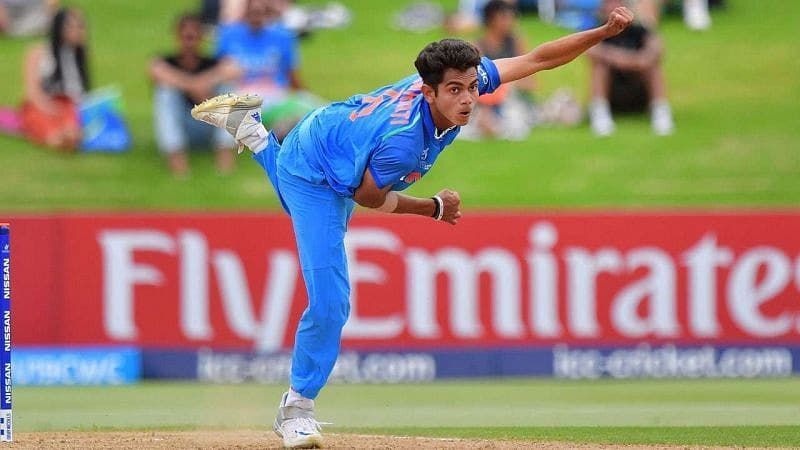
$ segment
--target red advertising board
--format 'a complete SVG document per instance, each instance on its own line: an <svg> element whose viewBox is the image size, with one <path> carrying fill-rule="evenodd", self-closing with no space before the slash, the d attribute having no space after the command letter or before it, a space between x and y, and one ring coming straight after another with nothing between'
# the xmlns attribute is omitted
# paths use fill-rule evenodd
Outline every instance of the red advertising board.
<svg viewBox="0 0 800 450"><path fill-rule="evenodd" d="M800 343L800 213L635 214L590 212L577 214L470 214L456 227L422 218L359 214L350 225L347 244L353 293L351 315L343 337L345 348L410 348L505 347L567 344L616 345L642 342L687 344L700 343ZM281 215L68 215L12 218L12 286L14 293L14 341L19 344L130 344L148 347L278 350L292 346L294 326L306 302L289 220Z"/></svg>

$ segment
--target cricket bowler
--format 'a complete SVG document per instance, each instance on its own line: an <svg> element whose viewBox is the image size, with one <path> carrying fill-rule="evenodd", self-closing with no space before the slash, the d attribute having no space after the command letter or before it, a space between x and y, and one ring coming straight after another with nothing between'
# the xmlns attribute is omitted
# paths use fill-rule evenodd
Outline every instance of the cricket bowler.
<svg viewBox="0 0 800 450"><path fill-rule="evenodd" d="M239 144L250 149L256 162L264 169L284 208L291 218L309 303L298 324L293 351L289 390L282 396L274 428L287 448L314 448L322 446L321 425L314 416L315 400L327 381L339 354L341 331L348 317L350 292L344 238L355 204L387 213L421 215L456 225L461 217L459 194L446 188L431 197L417 198L400 193L428 172L447 145L451 144L470 117L480 95L494 92L500 85L566 64L605 39L617 35L632 23L633 15L627 8L619 7L611 12L605 24L597 28L569 35L540 45L527 54L493 61L481 55L472 44L456 39L446 39L426 45L414 62L418 73L364 95L360 95L316 109L298 123L281 144L261 123L259 96L227 94L208 100L192 109L193 118L227 129Z"/></svg>

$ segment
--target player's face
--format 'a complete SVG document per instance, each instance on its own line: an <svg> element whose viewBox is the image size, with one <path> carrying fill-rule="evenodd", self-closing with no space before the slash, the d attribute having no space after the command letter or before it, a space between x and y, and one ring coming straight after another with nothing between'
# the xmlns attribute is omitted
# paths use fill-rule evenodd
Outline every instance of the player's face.
<svg viewBox="0 0 800 450"><path fill-rule="evenodd" d="M426 95L436 118L446 120L445 124L437 124L437 126L443 125L449 127L454 125L462 126L467 124L478 98L478 84L476 68L471 68L465 71L461 71L454 69L447 69L444 73L443 81L438 86L431 99Z"/></svg>

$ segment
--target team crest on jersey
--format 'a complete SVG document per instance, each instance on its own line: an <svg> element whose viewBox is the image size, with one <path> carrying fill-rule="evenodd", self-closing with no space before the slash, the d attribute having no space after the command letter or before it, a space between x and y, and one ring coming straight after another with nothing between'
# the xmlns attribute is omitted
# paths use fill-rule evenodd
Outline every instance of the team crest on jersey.
<svg viewBox="0 0 800 450"><path fill-rule="evenodd" d="M422 176L420 172L414 171L416 172L411 172L408 174L402 177L401 180L402 181L408 184L411 184L419 180Z"/></svg>

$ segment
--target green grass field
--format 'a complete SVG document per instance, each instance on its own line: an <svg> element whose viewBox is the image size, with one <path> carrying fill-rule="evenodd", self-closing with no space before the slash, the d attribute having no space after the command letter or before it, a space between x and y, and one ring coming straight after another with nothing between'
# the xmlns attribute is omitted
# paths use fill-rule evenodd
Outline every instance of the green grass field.
<svg viewBox="0 0 800 450"><path fill-rule="evenodd" d="M475 438L492 438L622 444L720 445L735 446L800 446L800 378L763 380L658 380L624 381L489 380L411 385L330 385L318 400L317 416L335 425L326 428L328 432ZM271 385L210 385L183 383L147 383L128 387L15 388L15 417L17 432L68 430L106 430L267 429L272 422L275 407L283 388Z"/></svg>
<svg viewBox="0 0 800 450"><path fill-rule="evenodd" d="M595 140L585 125L575 129L539 129L525 142L456 143L414 192L427 194L448 186L460 191L466 208L789 206L800 203L800 127L796 126L800 111L800 43L796 34L800 2L781 0L730 0L728 10L715 13L713 29L706 33L690 33L677 18L668 18L662 28L668 51L665 65L679 132L673 137L658 139L651 135L647 117L621 118L615 138ZM172 47L171 22L177 13L195 5L197 1L119 0L69 0L86 11L90 25L95 85L116 85L122 90L135 140L134 150L124 155L61 155L31 146L19 139L0 137L0 166L3 170L0 191L0 212L71 210L191 210L222 209L275 210L276 200L258 167L243 158L234 176L216 176L210 154L192 157L193 177L181 182L170 178L156 150L152 136L151 87L144 74L148 59ZM312 92L333 100L373 89L411 73L414 56L425 43L445 36L441 33L411 34L388 28L391 14L411 0L392 2L345 0L354 13L354 23L349 29L322 32L302 43L302 75ZM19 63L28 41L0 40L0 104L15 104L21 99ZM563 86L574 89L580 99L586 95L587 63L582 60L538 77L543 95ZM526 17L522 28L532 45L566 32Z"/></svg>

